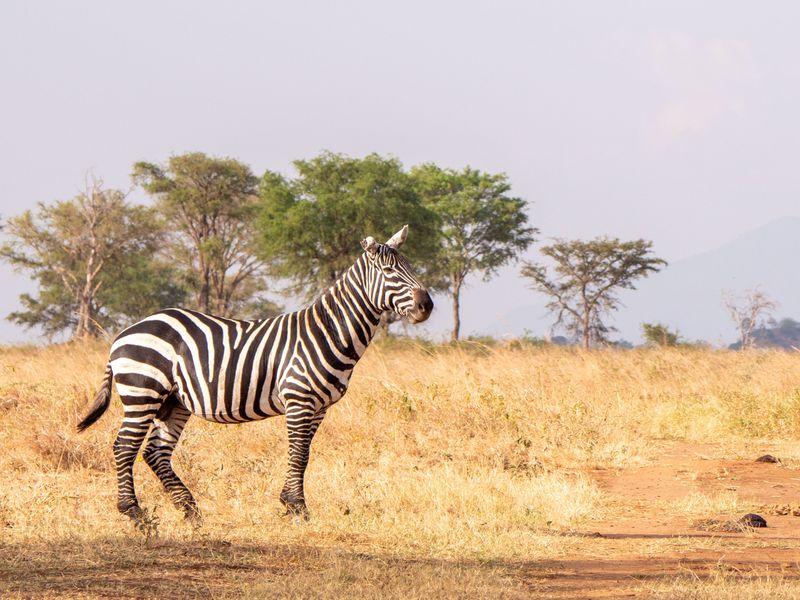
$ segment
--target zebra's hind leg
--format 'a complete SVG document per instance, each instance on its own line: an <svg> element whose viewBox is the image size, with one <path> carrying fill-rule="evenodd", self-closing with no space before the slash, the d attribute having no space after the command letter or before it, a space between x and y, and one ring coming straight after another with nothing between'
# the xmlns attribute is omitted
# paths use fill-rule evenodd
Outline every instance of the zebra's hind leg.
<svg viewBox="0 0 800 600"><path fill-rule="evenodd" d="M191 413L179 403L175 396L170 396L162 406L155 418L152 430L143 454L144 459L160 480L176 507L183 511L187 519L197 525L201 523L201 516L196 501L191 493L172 468L172 455Z"/></svg>
<svg viewBox="0 0 800 600"><path fill-rule="evenodd" d="M124 417L113 447L117 472L118 498L117 506L119 511L133 520L137 525L141 525L142 513L135 493L133 477L133 465L155 415L161 403L151 398L152 404L142 404L142 397L131 397L121 396L124 410Z"/></svg>

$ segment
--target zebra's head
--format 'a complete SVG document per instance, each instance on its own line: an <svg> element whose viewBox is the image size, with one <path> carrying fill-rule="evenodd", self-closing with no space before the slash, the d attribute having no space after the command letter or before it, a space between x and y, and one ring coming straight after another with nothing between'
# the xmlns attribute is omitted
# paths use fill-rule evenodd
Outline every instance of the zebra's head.
<svg viewBox="0 0 800 600"><path fill-rule="evenodd" d="M360 242L365 252L367 269L368 295L375 306L384 311L391 310L413 323L420 323L429 318L433 308L433 303L428 292L416 278L407 259L398 252L399 247L405 242L409 227L406 225L382 245L370 236Z"/></svg>

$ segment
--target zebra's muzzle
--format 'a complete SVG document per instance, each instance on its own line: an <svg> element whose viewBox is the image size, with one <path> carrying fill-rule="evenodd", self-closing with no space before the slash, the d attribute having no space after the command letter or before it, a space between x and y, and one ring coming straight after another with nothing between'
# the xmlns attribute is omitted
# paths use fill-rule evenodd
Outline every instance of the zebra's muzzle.
<svg viewBox="0 0 800 600"><path fill-rule="evenodd" d="M406 316L411 323L415 324L420 323L428 319L432 312L434 305L428 292L424 289L418 288L413 291L413 308L408 311Z"/></svg>

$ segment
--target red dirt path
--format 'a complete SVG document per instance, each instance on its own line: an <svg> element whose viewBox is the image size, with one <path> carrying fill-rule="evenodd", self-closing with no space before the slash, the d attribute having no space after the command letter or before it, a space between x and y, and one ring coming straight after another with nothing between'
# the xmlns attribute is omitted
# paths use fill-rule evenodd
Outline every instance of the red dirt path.
<svg viewBox="0 0 800 600"><path fill-rule="evenodd" d="M724 460L713 458L714 448L709 446L677 443L669 446L652 465L616 470L593 470L588 473L609 497L613 514L594 521L576 535L585 537L587 553L532 566L532 577L539 592L547 597L584 598L647 597L647 583L666 577L690 573L702 577L715 569L744 575L777 574L800 581L800 516L774 514L777 508L800 509L800 471L779 464L757 463L749 460ZM709 514L702 517L724 520L739 518L745 512L756 512L766 518L769 527L738 533L705 532L697 527L698 516L681 515L664 509L696 493L712 496L726 492L736 494L745 509L735 514Z"/></svg>

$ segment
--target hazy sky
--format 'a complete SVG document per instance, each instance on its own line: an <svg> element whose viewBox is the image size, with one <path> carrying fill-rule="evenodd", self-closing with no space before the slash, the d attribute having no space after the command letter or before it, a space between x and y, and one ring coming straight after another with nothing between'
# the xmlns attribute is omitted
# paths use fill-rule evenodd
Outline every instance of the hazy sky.
<svg viewBox="0 0 800 600"><path fill-rule="evenodd" d="M161 161L173 153L196 150L239 158L259 173L266 168L288 171L291 161L326 149L356 155L375 152L397 155L407 166L428 160L456 168L465 165L509 173L515 193L529 200L531 220L546 237L591 237L604 234L652 239L659 254L673 260L711 249L746 230L779 217L798 214L800 70L799 4L791 2L316 2L12 2L0 3L0 215L8 217L41 202L73 196L89 168L112 186L128 188L131 163L143 159ZM26 280L1 267L0 313L12 310ZM26 337L6 322L0 324L0 341Z"/></svg>

